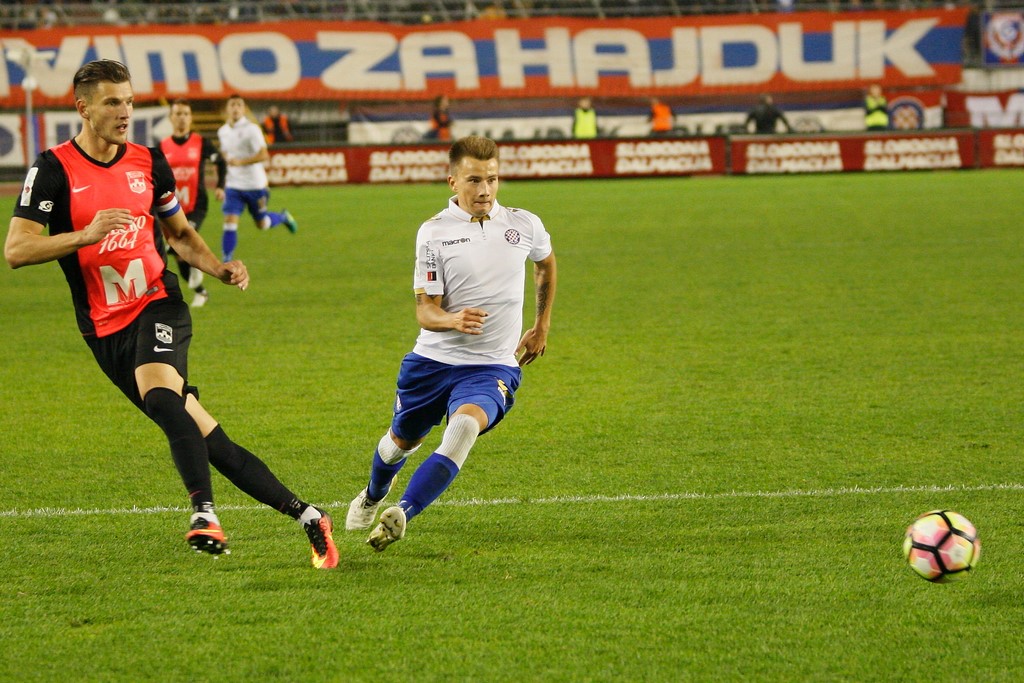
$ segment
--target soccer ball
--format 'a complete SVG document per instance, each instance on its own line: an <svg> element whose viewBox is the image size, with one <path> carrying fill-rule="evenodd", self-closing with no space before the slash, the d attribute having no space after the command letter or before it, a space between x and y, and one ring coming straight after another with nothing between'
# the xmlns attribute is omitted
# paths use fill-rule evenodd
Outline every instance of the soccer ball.
<svg viewBox="0 0 1024 683"><path fill-rule="evenodd" d="M904 553L912 569L918 574L929 581L941 583L960 578L977 564L980 554L980 542L974 525L963 516L950 510L934 510L921 515L907 528L903 546Z"/></svg>

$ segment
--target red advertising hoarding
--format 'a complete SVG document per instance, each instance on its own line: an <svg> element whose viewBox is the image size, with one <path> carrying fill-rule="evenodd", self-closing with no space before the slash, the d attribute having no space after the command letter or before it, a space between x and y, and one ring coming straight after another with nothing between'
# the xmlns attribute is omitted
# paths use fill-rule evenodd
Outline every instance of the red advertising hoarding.
<svg viewBox="0 0 1024 683"><path fill-rule="evenodd" d="M1005 131L969 131L832 135L718 136L669 139L613 139L501 143L501 176L506 179L601 178L740 174L782 174L970 169L980 167L1024 167L1024 129ZM419 145L403 147L383 146L345 147L327 150L273 152L267 175L273 185L302 184L444 182L448 174L447 145Z"/></svg>
<svg viewBox="0 0 1024 683"><path fill-rule="evenodd" d="M803 136L741 136L731 138L731 172L743 174L789 174L854 171L894 171L975 168L975 135L970 131L903 133Z"/></svg>
<svg viewBox="0 0 1024 683"><path fill-rule="evenodd" d="M990 130L981 130L977 131L979 165L983 168L1019 168L1024 167L1024 127L1014 129Z"/></svg>
<svg viewBox="0 0 1024 683"><path fill-rule="evenodd" d="M643 177L712 174L726 174L726 140L723 136L702 138L521 142L500 144L502 179L512 179ZM268 177L272 185L302 184L444 182L448 174L448 145L419 145L406 147L380 146L352 147L310 151L275 151L268 166Z"/></svg>

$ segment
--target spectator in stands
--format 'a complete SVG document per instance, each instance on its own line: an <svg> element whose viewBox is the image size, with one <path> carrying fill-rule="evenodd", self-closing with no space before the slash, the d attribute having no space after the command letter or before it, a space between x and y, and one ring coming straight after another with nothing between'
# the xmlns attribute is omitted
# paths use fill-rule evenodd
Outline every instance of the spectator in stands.
<svg viewBox="0 0 1024 683"><path fill-rule="evenodd" d="M748 114L743 127L749 132L751 123L754 123L754 132L758 134L772 134L777 132L777 122L781 122L788 133L793 131L783 112L774 105L772 97L766 93L759 96L759 102Z"/></svg>
<svg viewBox="0 0 1024 683"><path fill-rule="evenodd" d="M433 109L430 120L430 128L425 137L430 140L449 141L451 138L451 118L449 110L449 98L445 95L440 95L435 98Z"/></svg>
<svg viewBox="0 0 1024 683"><path fill-rule="evenodd" d="M499 0L498 2L491 2L479 12L478 18L486 20L491 19L507 19L507 13Z"/></svg>
<svg viewBox="0 0 1024 683"><path fill-rule="evenodd" d="M887 100L883 93L880 85L876 84L872 84L869 89L864 101L865 113L865 126L868 131L881 131L888 130L889 126L889 115L887 105Z"/></svg>
<svg viewBox="0 0 1024 683"><path fill-rule="evenodd" d="M669 105L664 102L657 97L652 97L650 101L650 111L649 118L652 136L663 136L671 134L674 128L673 117L673 113Z"/></svg>
<svg viewBox="0 0 1024 683"><path fill-rule="evenodd" d="M290 142L294 140L290 127L289 121L287 115L281 112L277 105L271 105L268 109L267 114L262 123L264 132L268 145L270 145L280 142Z"/></svg>
<svg viewBox="0 0 1024 683"><path fill-rule="evenodd" d="M590 97L585 96L580 99L574 112L573 120L572 135L574 139L591 139L597 137L598 131L596 112L592 105L592 101Z"/></svg>

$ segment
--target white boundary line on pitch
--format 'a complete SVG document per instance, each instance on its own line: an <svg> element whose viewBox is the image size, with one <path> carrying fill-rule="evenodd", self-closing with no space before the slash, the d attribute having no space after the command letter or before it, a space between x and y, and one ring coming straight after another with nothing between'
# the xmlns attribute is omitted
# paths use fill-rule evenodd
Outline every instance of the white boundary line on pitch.
<svg viewBox="0 0 1024 683"><path fill-rule="evenodd" d="M773 491L734 491L714 493L635 494L575 496L563 496L536 498L467 499L461 500L439 501L434 505L457 507L572 503L649 502L751 498L777 499L784 498L802 498L911 493L943 493L997 491L1024 491L1024 483L1003 483L999 484L978 485L847 487L802 490L796 489ZM19 510L0 510L0 518L30 517L53 518L77 516L105 516L139 514L178 513L191 510L183 506L166 506L162 507L137 507L114 509L94 509L42 508ZM217 508L221 510L258 510L266 508L261 505L225 505ZM348 503L337 501L324 506L335 509L347 507Z"/></svg>

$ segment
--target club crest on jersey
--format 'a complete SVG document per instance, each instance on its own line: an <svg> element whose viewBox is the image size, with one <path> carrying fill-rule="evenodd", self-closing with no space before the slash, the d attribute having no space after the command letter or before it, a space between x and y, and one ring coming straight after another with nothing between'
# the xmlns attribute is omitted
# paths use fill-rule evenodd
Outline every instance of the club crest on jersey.
<svg viewBox="0 0 1024 683"><path fill-rule="evenodd" d="M509 229L505 232L504 236L507 242L513 245L515 245L519 243L521 239L521 236L518 230L513 229Z"/></svg>
<svg viewBox="0 0 1024 683"><path fill-rule="evenodd" d="M130 190L135 193L142 194L146 191L146 182L144 172L140 171L127 171L126 174Z"/></svg>
<svg viewBox="0 0 1024 683"><path fill-rule="evenodd" d="M161 343L169 345L173 343L173 332L170 326L160 323L155 323L155 335L157 340Z"/></svg>

